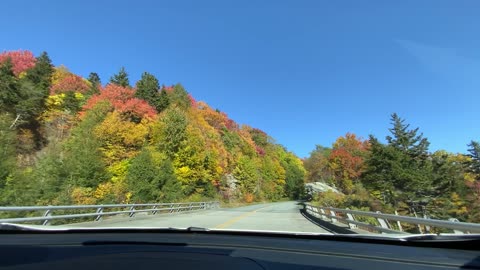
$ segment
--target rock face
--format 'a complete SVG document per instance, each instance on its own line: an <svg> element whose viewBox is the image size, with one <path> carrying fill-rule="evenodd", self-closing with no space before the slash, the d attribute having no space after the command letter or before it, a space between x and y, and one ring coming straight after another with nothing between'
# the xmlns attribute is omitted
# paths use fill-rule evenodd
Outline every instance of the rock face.
<svg viewBox="0 0 480 270"><path fill-rule="evenodd" d="M330 190L336 193L341 193L340 191L335 188L328 185L322 182L311 182L313 183L309 183L305 184L306 189L309 194L319 193L328 191L329 190Z"/></svg>
<svg viewBox="0 0 480 270"><path fill-rule="evenodd" d="M232 175L234 174L226 174L225 176L227 185L230 190L232 191L236 191L236 184L238 180Z"/></svg>

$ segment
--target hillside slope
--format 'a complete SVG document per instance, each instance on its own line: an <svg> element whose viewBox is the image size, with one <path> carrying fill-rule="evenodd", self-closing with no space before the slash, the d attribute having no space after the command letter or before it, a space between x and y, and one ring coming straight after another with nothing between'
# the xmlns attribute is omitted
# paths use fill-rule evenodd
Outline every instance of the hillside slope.
<svg viewBox="0 0 480 270"><path fill-rule="evenodd" d="M191 200L214 198L251 202L255 200L278 200L284 197L296 198L302 193L305 173L301 160L259 129L237 124L224 113L213 109L204 102L198 102L179 84L162 87L153 75L145 72L139 81L131 86L127 74L123 68L106 84L102 84L98 75L92 72L87 79L77 75L62 66L54 67L46 53L36 57L28 50L0 53L0 205L130 203Z"/></svg>

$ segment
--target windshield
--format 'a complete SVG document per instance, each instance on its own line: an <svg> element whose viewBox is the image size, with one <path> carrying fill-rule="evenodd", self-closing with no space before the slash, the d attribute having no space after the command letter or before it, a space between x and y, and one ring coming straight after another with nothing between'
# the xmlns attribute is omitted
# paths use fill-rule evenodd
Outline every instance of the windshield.
<svg viewBox="0 0 480 270"><path fill-rule="evenodd" d="M143 1L10 1L2 6L0 64L0 222L59 228L126 227L182 228L197 227L215 230L248 230L293 233L359 234L480 233L480 137L478 99L480 60L479 2L473 1L195 1Z"/></svg>

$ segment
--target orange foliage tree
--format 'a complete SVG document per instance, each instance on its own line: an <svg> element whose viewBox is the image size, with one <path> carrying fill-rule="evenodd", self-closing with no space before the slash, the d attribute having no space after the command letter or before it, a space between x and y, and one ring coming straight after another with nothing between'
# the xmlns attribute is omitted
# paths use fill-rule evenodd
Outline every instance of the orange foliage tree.
<svg viewBox="0 0 480 270"><path fill-rule="evenodd" d="M354 134L348 133L343 137L339 137L333 145L333 147L329 157L329 167L333 174L338 185L344 192L349 193L352 191L354 181L357 181L364 170L364 161L368 148L368 141L363 141Z"/></svg>

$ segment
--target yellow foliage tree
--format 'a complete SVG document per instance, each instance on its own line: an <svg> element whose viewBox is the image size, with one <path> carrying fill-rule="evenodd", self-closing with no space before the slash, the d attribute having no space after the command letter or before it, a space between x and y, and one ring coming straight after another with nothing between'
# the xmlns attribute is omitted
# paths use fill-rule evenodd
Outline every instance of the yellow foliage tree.
<svg viewBox="0 0 480 270"><path fill-rule="evenodd" d="M101 149L105 156L106 162L110 165L116 162L118 162L124 159L133 157L146 142L150 129L151 121L146 118L142 119L140 123L131 122L129 119L125 119L119 112L113 111L107 115L104 121L100 125L96 127L94 132L97 137L102 141L102 145Z"/></svg>

